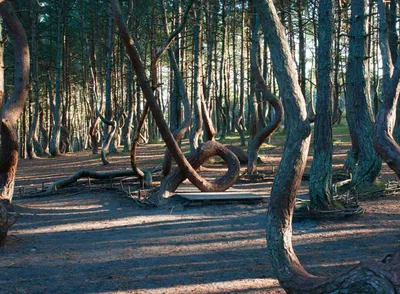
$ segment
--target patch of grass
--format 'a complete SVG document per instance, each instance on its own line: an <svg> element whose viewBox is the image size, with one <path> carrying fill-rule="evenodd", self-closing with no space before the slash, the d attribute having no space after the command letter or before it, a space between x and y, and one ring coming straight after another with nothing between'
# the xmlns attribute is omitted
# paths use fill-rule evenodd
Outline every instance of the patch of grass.
<svg viewBox="0 0 400 294"><path fill-rule="evenodd" d="M349 136L349 128L347 124L346 122L346 124L342 124L338 125L336 123L333 127L333 135L339 135Z"/></svg>

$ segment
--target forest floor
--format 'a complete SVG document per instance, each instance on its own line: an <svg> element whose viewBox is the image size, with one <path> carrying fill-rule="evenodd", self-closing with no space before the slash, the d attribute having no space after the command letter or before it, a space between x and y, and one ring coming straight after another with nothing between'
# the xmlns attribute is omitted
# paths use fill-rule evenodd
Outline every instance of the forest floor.
<svg viewBox="0 0 400 294"><path fill-rule="evenodd" d="M89 188L85 179L75 186L75 190L59 190L57 195L37 198L32 192L70 175L83 168L100 171L130 169L129 155L121 152L110 156L111 165L103 166L99 157L86 151L78 154L68 154L62 157L19 161L17 175L15 203L21 216L18 222L11 229L5 247L0 250L0 293L283 293L273 273L267 251L265 238L267 205L272 179L253 183L241 179L233 188L266 196L264 200L256 202L210 202L194 204L173 197L163 208L143 207L107 182L93 182ZM362 260L378 260L400 246L400 229L399 195L394 195L370 199L359 199L366 212L363 216L343 219L305 220L294 223L294 246L299 259L311 273L326 275L348 268ZM265 163L260 165L260 170L270 174L273 166L278 164L282 151L283 136L278 134L269 145L262 149L260 156ZM140 146L138 159L140 165L149 167L160 166L164 148L162 144ZM339 170L350 146L347 134L335 135L335 171ZM382 180L395 179L392 172L384 165ZM214 172L218 164L208 164L202 173ZM298 195L307 194L308 182L304 181ZM126 187L136 183L126 178L122 183ZM309 153L308 169L311 163L312 152ZM122 184L116 180L116 186Z"/></svg>

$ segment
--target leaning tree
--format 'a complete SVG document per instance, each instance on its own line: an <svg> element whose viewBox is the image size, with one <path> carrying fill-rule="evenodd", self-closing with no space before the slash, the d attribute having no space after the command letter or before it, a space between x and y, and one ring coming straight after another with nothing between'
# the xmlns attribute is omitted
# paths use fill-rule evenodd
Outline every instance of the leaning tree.
<svg viewBox="0 0 400 294"><path fill-rule="evenodd" d="M30 66L30 60L29 49L26 34L10 2L5 0L0 0L0 12L9 35L13 41L14 63L14 87L12 96L3 107L1 115L0 136L0 245L4 244L9 227L15 223L16 219L11 203L13 197L15 177L18 160L18 141L14 126L23 111L25 103L27 99L29 89L28 86Z"/></svg>
<svg viewBox="0 0 400 294"><path fill-rule="evenodd" d="M292 244L292 219L296 196L305 167L310 141L310 135L311 131L307 116L305 101L298 82L293 60L286 38L285 32L279 18L272 0L256 0L257 8L265 37L267 38L283 104L287 114L288 135L282 159L277 172L271 193L267 221L267 236L268 248L275 273L282 287L289 293L398 293L400 289L400 251L393 255L389 255L380 262L364 262L338 275L326 277L312 275L306 271L296 256ZM391 100L398 95L398 67L393 73L391 82L396 90Z"/></svg>
<svg viewBox="0 0 400 294"><path fill-rule="evenodd" d="M202 191L209 192L224 191L233 185L239 177L240 167L238 159L229 149L215 141L209 141L199 147L188 160L184 155L168 126L164 118L153 90L150 85L147 78L145 68L135 43L129 32L123 17L117 0L111 0L111 3L114 17L119 30L119 33L125 45L127 53L131 60L133 68L136 74L137 80L147 101L147 104L152 113L162 137L168 149L178 165L178 169L162 182L167 183L179 183L187 178L198 188ZM221 156L228 164L228 170L226 174L214 182L208 181L197 173L198 164L201 164L211 157L216 155ZM159 196L164 193L158 193Z"/></svg>

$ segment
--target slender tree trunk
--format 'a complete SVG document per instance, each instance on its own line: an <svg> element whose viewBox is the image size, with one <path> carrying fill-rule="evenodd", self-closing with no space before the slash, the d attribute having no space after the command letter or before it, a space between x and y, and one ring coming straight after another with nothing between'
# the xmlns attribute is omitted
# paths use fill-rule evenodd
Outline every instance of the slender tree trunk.
<svg viewBox="0 0 400 294"><path fill-rule="evenodd" d="M306 52L305 35L304 31L303 14L303 0L297 0L298 24L299 38L298 36L299 44L299 81L302 92L305 97L306 94ZM307 1L306 4L307 6Z"/></svg>
<svg viewBox="0 0 400 294"><path fill-rule="evenodd" d="M190 137L190 144L192 153L198 148L202 130L203 122L203 118L201 108L202 93L201 92L201 83L202 79L201 75L202 69L201 65L202 61L201 56L201 40L202 20L202 16L203 6L200 0L198 7L195 3L194 11L193 9L194 15L193 42L194 51L193 54L194 61L193 80L193 105L192 105L194 113L193 116L193 125Z"/></svg>
<svg viewBox="0 0 400 294"><path fill-rule="evenodd" d="M279 127L283 119L283 107L281 101L270 92L263 77L260 72L257 62L257 51L259 40L258 41L259 22L255 7L253 4L252 27L251 68L253 76L257 85L257 91L261 91L264 97L271 105L275 111L274 119L270 121L268 125L261 130L261 132L256 132L249 138L248 149L248 163L247 172L254 175L257 171L257 167L258 151L263 142ZM253 121L253 128L257 131L257 121ZM257 114L256 109L257 102L255 106L252 110L253 114Z"/></svg>
<svg viewBox="0 0 400 294"><path fill-rule="evenodd" d="M34 158L37 155L41 156L44 155L44 151L41 145L38 141L37 135L39 124L39 114L40 110L39 93L38 68L37 45L37 15L35 6L37 2L33 1L31 3L32 26L31 29L31 57L32 63L31 68L32 70L31 74L33 82L33 94L34 100L33 115L27 139L27 152L30 159Z"/></svg>
<svg viewBox="0 0 400 294"><path fill-rule="evenodd" d="M314 154L310 174L310 204L311 208L320 209L330 209L333 201L331 188L332 186L332 157L333 153L332 132L332 117L333 91L332 70L333 66L332 53L334 30L334 9L332 0L320 0L319 9L318 61L317 68L318 72L317 91L317 102L314 132Z"/></svg>
<svg viewBox="0 0 400 294"><path fill-rule="evenodd" d="M132 127L133 117L135 107L134 103L133 98L135 94L133 90L133 78L132 67L129 63L128 68L126 80L127 94L127 107L128 113L126 117L125 122L123 129L123 138L124 152L128 152L130 150L131 146Z"/></svg>
<svg viewBox="0 0 400 294"><path fill-rule="evenodd" d="M238 117L235 122L236 128L239 133L240 137L241 146L245 146L244 125L245 125L244 120L244 107L245 101L244 96L245 86L244 82L245 78L244 65L244 45L245 41L244 28L244 17L245 15L244 0L242 0L241 5L242 5L241 22L241 46L240 69L241 74L240 79L240 92L239 109L239 113Z"/></svg>
<svg viewBox="0 0 400 294"><path fill-rule="evenodd" d="M0 22L0 114L1 112L5 101L4 100L4 77L5 79L4 72L4 58L3 60L4 54L4 47L7 40L7 36L6 34L3 38L2 33L2 25Z"/></svg>
<svg viewBox="0 0 400 294"><path fill-rule="evenodd" d="M62 45L64 41L62 26L63 20L63 4L60 4L58 14L57 37L57 46L56 69L56 93L53 114L54 123L50 143L50 153L53 157L59 155L60 151L59 147L60 145L61 121L61 78L62 56L62 50L63 46Z"/></svg>

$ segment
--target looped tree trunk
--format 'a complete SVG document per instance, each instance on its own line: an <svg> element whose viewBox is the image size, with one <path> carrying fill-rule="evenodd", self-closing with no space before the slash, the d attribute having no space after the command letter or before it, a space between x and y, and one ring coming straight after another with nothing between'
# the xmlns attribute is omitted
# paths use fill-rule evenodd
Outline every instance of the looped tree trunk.
<svg viewBox="0 0 400 294"><path fill-rule="evenodd" d="M221 177L209 184L213 185L213 191L217 192L220 191L224 191L228 189L236 182L239 177L240 169L240 163L236 155L225 146L215 141L208 141L199 146L199 147L194 153L189 156L188 161L194 169L198 169L205 161L214 156L220 156L228 166L228 171ZM162 198L169 197L187 177L181 169L177 168L170 173L162 182L160 187L151 197L153 202L158 205Z"/></svg>
<svg viewBox="0 0 400 294"><path fill-rule="evenodd" d="M128 54L131 60L139 83L156 122L163 139L172 155L177 163L182 173L198 188L202 191L220 191L223 186L225 190L227 185L222 185L222 183L213 184L201 177L186 159L179 146L168 127L166 122L163 117L163 113L158 105L157 100L152 89L149 84L145 72L144 66L137 49L134 45L134 41L130 35L122 16L117 0L112 0L112 4L113 14L117 24L121 38L123 39Z"/></svg>

